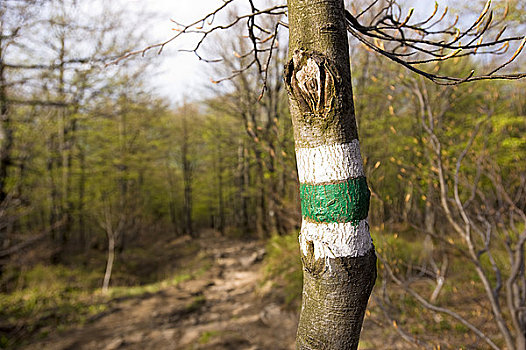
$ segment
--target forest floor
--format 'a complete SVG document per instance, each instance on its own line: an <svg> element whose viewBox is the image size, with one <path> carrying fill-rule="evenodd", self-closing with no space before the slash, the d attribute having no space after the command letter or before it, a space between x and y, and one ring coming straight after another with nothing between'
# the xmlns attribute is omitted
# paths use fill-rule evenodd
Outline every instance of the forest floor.
<svg viewBox="0 0 526 350"><path fill-rule="evenodd" d="M81 321L77 318L58 326L46 325L22 337L17 348L31 350L103 350L126 349L184 350L197 349L267 350L294 349L294 340L298 316L297 303L287 303L272 280L265 276L268 260L268 243L255 240L242 240L223 237L212 231L201 232L199 238L182 237L157 241L139 261L134 263L133 270L142 275L155 276L154 270L169 278L161 282L135 287L113 287L108 295L93 294L88 306L97 310ZM359 349L407 349L408 346L390 326L378 322L373 298L370 303L371 312L366 317ZM35 320L49 324L43 312ZM128 259L132 260L131 256L122 255L121 261ZM278 265L286 266L285 261L277 261ZM34 321L26 321L26 325L39 323ZM120 277L116 273L115 280L117 285ZM69 310L68 315L76 312Z"/></svg>
<svg viewBox="0 0 526 350"><path fill-rule="evenodd" d="M132 349L293 349L295 328L297 321L296 313L262 297L261 282L261 266L266 246L261 242L226 239L210 232L202 234L199 240L199 260L211 263L193 277L171 286L164 287L153 293L117 298L108 309L82 325L70 327L64 330L50 332L46 339L25 345L22 349L95 349L99 350ZM187 259L198 259L196 255Z"/></svg>

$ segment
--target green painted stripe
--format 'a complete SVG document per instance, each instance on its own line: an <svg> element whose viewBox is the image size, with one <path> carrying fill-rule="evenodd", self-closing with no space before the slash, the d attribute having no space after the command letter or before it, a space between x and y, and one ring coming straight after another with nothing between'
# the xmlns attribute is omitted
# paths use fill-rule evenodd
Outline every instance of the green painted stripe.
<svg viewBox="0 0 526 350"><path fill-rule="evenodd" d="M319 185L301 184L300 189L302 215L314 222L320 222L330 223L339 222L339 223L363 220L367 218L369 208L370 194L365 177L358 177L349 179L343 182L334 184Z"/></svg>

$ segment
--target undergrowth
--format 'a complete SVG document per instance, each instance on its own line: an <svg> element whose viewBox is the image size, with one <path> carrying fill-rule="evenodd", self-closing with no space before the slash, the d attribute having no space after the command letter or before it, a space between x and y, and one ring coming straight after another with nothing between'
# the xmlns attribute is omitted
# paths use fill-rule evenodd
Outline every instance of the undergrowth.
<svg viewBox="0 0 526 350"><path fill-rule="evenodd" d="M94 320L100 315L111 310L117 300L155 293L167 287L176 285L186 280L198 277L208 270L212 262L205 259L203 255L197 253L195 247L188 245L178 251L180 255L192 255L183 269L178 268L159 280L149 283L130 285L117 285L112 287L105 293L101 293L101 285L104 273L103 269L93 269L63 264L49 265L39 264L31 268L21 269L9 268L4 271L3 276L4 285L0 292L0 349L15 348L21 346L30 339L42 339L55 330L62 331L73 325L80 325ZM134 276L126 277L126 267L115 273L124 277L120 280L135 280Z"/></svg>
<svg viewBox="0 0 526 350"><path fill-rule="evenodd" d="M379 262L378 277L373 295L386 292L392 304L389 312L414 336L422 337L432 342L446 334L451 338L451 343L456 344L466 342L474 346L480 346L478 340L463 324L446 315L434 313L424 308L401 288L389 282L386 291L381 291L385 279L384 268ZM420 274L419 266L425 266L428 262L430 252L429 243L413 230L405 227L398 227L397 232L371 229L371 233L378 255L382 256L391 266L395 274L408 278L416 276L411 286L425 297L429 297L433 291L435 284L434 280ZM264 261L264 278L261 289L266 289L266 293L278 298L289 307L298 309L301 304L302 282L302 270L297 233L284 236L274 236L267 242L267 255ZM471 266L460 259L451 258L446 282L437 301L437 305L451 308L469 319L476 313L489 318L486 308L484 293ZM373 297L369 303L369 317L383 325L381 338L387 338L396 334L396 326L391 328L384 318L382 310ZM368 348L369 342L376 339L365 331L362 347ZM484 331L493 336L498 332L491 324L485 324ZM503 260L499 250L496 255L496 260ZM489 268L485 261L482 266Z"/></svg>
<svg viewBox="0 0 526 350"><path fill-rule="evenodd" d="M267 244L266 249L267 254L264 263L264 284L270 284L273 294L282 300L289 307L296 308L300 305L302 289L302 268L299 253L299 246L296 232L295 233L283 236L276 235L270 238Z"/></svg>

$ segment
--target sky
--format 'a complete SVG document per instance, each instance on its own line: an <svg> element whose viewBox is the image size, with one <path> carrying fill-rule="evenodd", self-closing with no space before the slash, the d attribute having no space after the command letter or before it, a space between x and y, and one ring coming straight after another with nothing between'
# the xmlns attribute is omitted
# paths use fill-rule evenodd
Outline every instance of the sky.
<svg viewBox="0 0 526 350"><path fill-rule="evenodd" d="M194 54L175 51L179 48L191 47L195 41L195 37L183 35L165 49L162 54L161 64L159 68L160 72L151 84L159 90L160 94L169 98L173 104L179 104L183 99L192 100L198 98L203 92L201 87L210 81L205 72L207 71L206 63L200 62ZM222 0L137 0L127 1L127 4L133 4L139 11L143 9L156 14L149 32L150 45L165 41L176 33L173 29L175 26L171 19L187 24L194 21L209 12L209 9L214 8L222 4ZM136 48L141 50L143 47Z"/></svg>
<svg viewBox="0 0 526 350"><path fill-rule="evenodd" d="M169 45L162 54L160 72L152 83L162 95L168 97L174 105L186 100L198 99L209 91L206 87L211 85L210 79L219 78L211 76L210 70L206 63L198 60L193 53L176 52L178 48L191 47L197 38L184 35ZM161 42L169 38L176 33L173 29L175 24L170 21L173 19L181 23L190 23L201 17L222 4L223 0L127 0L121 0L128 4L133 4L139 11L145 9L156 13L156 20L152 23L151 34L151 44ZM418 1L408 1L408 4L416 6L416 10L426 12L433 10L435 0L420 0ZM350 1L346 0L346 5ZM449 2L445 0L441 2Z"/></svg>
<svg viewBox="0 0 526 350"><path fill-rule="evenodd" d="M160 72L152 81L153 86L164 96L168 97L174 106L185 100L193 100L202 98L211 92L209 88L212 84L209 80L220 78L212 76L211 70L207 63L198 60L196 56L192 53L176 52L181 48L192 48L196 41L196 36L183 35L175 41L169 44L162 54L162 60L159 68ZM164 41L177 33L173 30L175 26L171 19L186 24L193 22L221 5L224 0L119 0L128 6L133 5L139 12L143 9L156 14L156 18L152 23L148 35L152 38L148 40L152 45ZM411 7L415 7L415 14L412 18L427 17L433 10L436 0L405 0L403 10L407 11ZM459 13L458 1L452 0L439 0L441 12L444 7L448 5L453 9L458 9L450 12ZM349 6L350 0L345 0L345 5ZM243 4L247 1L236 1L236 3ZM255 0L259 3L266 0ZM279 1L270 0L275 4Z"/></svg>

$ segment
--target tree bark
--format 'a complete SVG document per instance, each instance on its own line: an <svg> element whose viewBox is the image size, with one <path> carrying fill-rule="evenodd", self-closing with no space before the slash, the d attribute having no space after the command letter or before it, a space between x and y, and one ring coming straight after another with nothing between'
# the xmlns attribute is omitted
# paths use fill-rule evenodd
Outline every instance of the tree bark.
<svg viewBox="0 0 526 350"><path fill-rule="evenodd" d="M7 199L7 194L6 183L8 172L8 167L12 164L11 151L13 143L13 134L10 116L9 113L6 84L5 72L3 60L2 44L0 40L0 120L1 126L0 130L3 139L0 151L0 203Z"/></svg>
<svg viewBox="0 0 526 350"><path fill-rule="evenodd" d="M102 290L103 293L107 293L109 286L112 272L115 255L115 236L109 227L106 232L108 239L108 250L107 263L104 277L103 281Z"/></svg>
<svg viewBox="0 0 526 350"><path fill-rule="evenodd" d="M64 220L64 224L59 228L59 238L62 250L64 249L71 229L71 223L72 219L71 214L67 209L68 190L69 172L67 144L69 117L67 107L63 106L58 108L57 115L58 120L57 124L58 128L57 132L59 145L58 146L59 160L61 175L61 182L59 186L59 209L61 220ZM58 58L59 62L58 87L58 98L61 103L66 103L65 88L66 82L65 77L66 40L65 35L64 26L60 24L58 38L60 45Z"/></svg>
<svg viewBox="0 0 526 350"><path fill-rule="evenodd" d="M82 247L85 251L88 247L88 238L86 233L87 231L85 225L85 197L87 177L86 170L86 157L84 149L82 147L78 147L78 152L77 156L79 160L80 170L80 175L78 179L78 203L77 207L78 215L78 220L79 240Z"/></svg>
<svg viewBox="0 0 526 350"><path fill-rule="evenodd" d="M183 175L184 194L183 209L184 221L183 234L194 235L192 228L192 177L193 177L189 155L189 135L187 121L187 109L185 108L183 112L182 118L183 138L181 148L182 159Z"/></svg>
<svg viewBox="0 0 526 350"><path fill-rule="evenodd" d="M2 139L0 143L0 206L7 206L8 192L6 187L8 175L8 168L12 163L12 159L11 155L13 146L13 133L12 122L9 113L6 76L4 61L4 54L2 38L3 32L2 23L2 16L0 16L0 135ZM2 227L0 230L0 250L7 244L7 227ZM3 222L6 218L4 217L0 217ZM2 272L0 268L0 276Z"/></svg>
<svg viewBox="0 0 526 350"><path fill-rule="evenodd" d="M217 152L216 156L217 162L216 173L217 183L218 193L217 191L218 200L217 204L218 208L217 215L218 215L216 228L223 236L225 232L225 214L223 182L225 181L223 179L224 163L222 145L222 131L220 127L221 122L218 114L216 117L217 130L216 139L217 142L216 147Z"/></svg>
<svg viewBox="0 0 526 350"><path fill-rule="evenodd" d="M166 175L167 177L169 188L169 210L170 220L174 234L178 235L178 224L176 210L177 197L176 180L172 169L170 168L168 160L170 157L168 153L165 156L166 161L165 162Z"/></svg>
<svg viewBox="0 0 526 350"><path fill-rule="evenodd" d="M239 207L235 210L240 214L235 216L237 222L236 226L240 228L241 232L246 232L250 230L249 224L248 201L248 188L250 177L249 168L246 153L246 147L243 141L240 141L238 148L238 161L236 179L237 177L237 193L236 197L239 202Z"/></svg>
<svg viewBox="0 0 526 350"><path fill-rule="evenodd" d="M293 122L303 221L299 238L304 272L303 298L296 343L297 349L357 349L366 306L376 278L376 257L367 221L370 194L364 174L358 139L352 96L348 41L344 17L344 5L342 0L307 1L303 0L289 0L289 61L285 68L285 81L289 96L289 105Z"/></svg>

